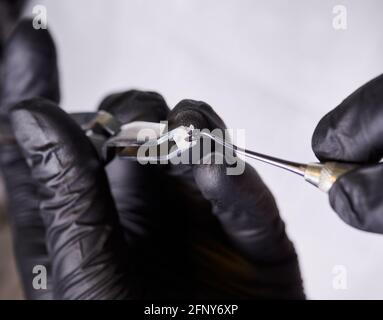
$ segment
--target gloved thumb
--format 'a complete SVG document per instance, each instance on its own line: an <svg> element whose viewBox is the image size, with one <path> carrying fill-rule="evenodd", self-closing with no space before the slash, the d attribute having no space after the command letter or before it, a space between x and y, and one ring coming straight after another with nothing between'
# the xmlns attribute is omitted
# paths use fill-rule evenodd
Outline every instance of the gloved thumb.
<svg viewBox="0 0 383 320"><path fill-rule="evenodd" d="M358 229L371 232L379 233L383 233L383 201L380 194L383 178L383 164L378 164L360 168L352 171L339 178L330 190L329 194L330 204L344 222Z"/></svg>
<svg viewBox="0 0 383 320"><path fill-rule="evenodd" d="M126 272L120 251L124 249L124 244L117 226L117 214L107 181L106 174L94 148L79 126L63 111L53 103L42 99L34 99L19 103L11 112L11 122L16 139L31 170L32 176L38 184L40 197L40 213L46 230L48 251L52 264L52 273L54 285L54 298L63 299L109 299L126 297L128 289L124 281Z"/></svg>
<svg viewBox="0 0 383 320"><path fill-rule="evenodd" d="M362 163L371 163L380 161L383 154L383 140L381 139L383 132L382 120L383 118L383 74L367 83L361 87L348 97L338 106L323 117L319 122L313 133L312 140L312 147L315 154L319 160L324 161L332 160Z"/></svg>

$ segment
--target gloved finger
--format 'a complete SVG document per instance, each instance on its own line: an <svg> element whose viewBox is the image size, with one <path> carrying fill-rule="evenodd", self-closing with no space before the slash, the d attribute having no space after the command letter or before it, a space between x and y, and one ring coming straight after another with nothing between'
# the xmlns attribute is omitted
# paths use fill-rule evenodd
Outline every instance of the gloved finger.
<svg viewBox="0 0 383 320"><path fill-rule="evenodd" d="M124 160L117 157L110 162L106 169L111 188L119 214L121 224L123 228L128 243L139 246L142 235L147 239L148 226L156 223L151 219L151 215L156 211L154 208L159 206L158 189L158 180L154 177L158 177L161 173L162 168L155 166L143 166L137 162ZM124 92L110 95L105 98L100 105L99 109L104 110L110 113L123 124L135 121L144 121L159 122L166 119L169 110L162 96L153 92L146 92L134 90Z"/></svg>
<svg viewBox="0 0 383 320"><path fill-rule="evenodd" d="M383 141L381 138L383 135L383 74L364 85L347 98L337 107L322 118L315 129L312 139L312 148L319 160L334 160L356 162L377 162L383 157Z"/></svg>
<svg viewBox="0 0 383 320"><path fill-rule="evenodd" d="M193 166L193 172L195 180L202 194L211 204L213 213L219 220L234 244L244 254L253 261L274 262L288 259L295 260L295 252L285 233L284 224L279 215L275 201L270 191L253 168L249 164L244 164L244 172L239 175L227 175L227 165L213 164L198 164ZM224 130L225 126L223 122L210 106L203 102L188 100L183 100L172 110L169 116L169 125L173 127L181 125L188 126L192 124L195 128L212 130L218 128Z"/></svg>
<svg viewBox="0 0 383 320"><path fill-rule="evenodd" d="M32 173L38 184L40 196L40 212L46 229L48 250L52 263L52 273L54 281L54 297L62 299L107 299L127 297L131 287L126 286L126 271L120 250L124 250L123 243L120 237L116 221L116 209L109 189L105 172L93 146L77 124L66 114L53 103L42 99L35 99L19 103L11 112L11 122L16 139L22 150Z"/></svg>
<svg viewBox="0 0 383 320"><path fill-rule="evenodd" d="M329 195L331 205L338 214L341 219L348 224L358 229L371 232L379 233L383 233L383 200L380 194L381 186L383 178L383 164L377 164L357 169L342 176L337 180L330 190Z"/></svg>
<svg viewBox="0 0 383 320"><path fill-rule="evenodd" d="M32 21L28 19L20 22L15 29L6 43L3 54L1 78L0 82L3 90L0 98L1 130L2 134L11 137L5 142L0 143L0 167L3 174L6 186L8 210L8 216L11 223L15 255L24 290L25 297L29 299L52 299L52 288L50 263L45 242L45 228L39 213L39 197L35 182L17 144L13 140L13 136L10 128L8 116L9 108L15 103L23 99L39 96L55 99L58 103L59 95L58 77L55 48L48 30L36 30L32 28ZM33 273L34 266L43 265L47 268L47 288L33 287L33 281L36 274Z"/></svg>
<svg viewBox="0 0 383 320"><path fill-rule="evenodd" d="M114 115L123 124L135 121L139 121L158 122L162 120L166 120L167 114L169 113L169 109L163 97L159 94L155 92L133 90L129 90L124 92L109 95L103 99L98 109L107 111Z"/></svg>
<svg viewBox="0 0 383 320"><path fill-rule="evenodd" d="M7 38L17 22L26 4L26 0L2 0L0 3L0 56L1 56L4 43Z"/></svg>
<svg viewBox="0 0 383 320"><path fill-rule="evenodd" d="M23 19L17 26L11 35L5 46L2 65L3 73L2 78L7 80L2 82L2 104L0 113L6 114L13 105L22 100L34 97L42 97L58 102L60 98L58 73L56 52L53 40L48 30L44 29L34 30L31 19Z"/></svg>
<svg viewBox="0 0 383 320"><path fill-rule="evenodd" d="M211 156L213 160L212 164L192 164L194 178L197 185L204 198L210 203L211 211L218 221L226 234L230 244L247 260L251 262L252 267L243 269L238 265L241 272L253 284L252 296L275 296L277 290L277 297L287 297L295 299L299 299L304 297L297 258L295 251L285 232L284 224L279 215L277 207L272 194L256 172L250 165L243 163L243 172L238 175L227 175L227 164L214 163L214 157L218 154L214 153ZM207 103L190 100L183 100L171 112L169 116L169 127L175 127L181 125L188 126L192 124L195 128L213 130L217 128L224 129L225 124ZM204 150L205 158L209 156Z"/></svg>
<svg viewBox="0 0 383 320"><path fill-rule="evenodd" d="M190 291L187 291L187 265L183 264L186 252L184 242L185 234L182 221L184 217L177 203L181 199L177 198L178 186L173 177L167 175L167 166L161 165L143 165L137 162L125 159L115 158L108 165L106 169L112 192L116 205L130 256L134 257L135 264L140 270L141 283L150 296L159 297L178 297L190 295ZM99 108L112 114L122 123L128 123L134 121L142 121L159 122L166 119L169 109L163 97L155 92L148 92L132 90L112 95L105 98Z"/></svg>

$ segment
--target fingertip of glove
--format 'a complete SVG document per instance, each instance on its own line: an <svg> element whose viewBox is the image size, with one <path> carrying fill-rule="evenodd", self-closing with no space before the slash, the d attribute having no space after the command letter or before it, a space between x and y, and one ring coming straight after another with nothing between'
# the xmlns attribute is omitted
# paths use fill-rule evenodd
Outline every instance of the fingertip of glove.
<svg viewBox="0 0 383 320"><path fill-rule="evenodd" d="M20 21L5 44L3 56L3 97L2 95L3 103L7 107L1 107L8 110L13 104L22 100L38 96L49 99L58 103L60 99L60 93L56 51L55 45L52 37L47 29L34 29L30 18Z"/></svg>
<svg viewBox="0 0 383 320"><path fill-rule="evenodd" d="M47 146L47 150L56 146L66 146L79 145L83 149L87 143L86 136L82 133L81 129L72 118L71 118L55 103L49 100L41 98L35 98L22 101L14 106L10 111L10 117L11 125L17 140L21 147L30 151L37 152L41 151L45 152L46 150L39 150L38 147Z"/></svg>
<svg viewBox="0 0 383 320"><path fill-rule="evenodd" d="M34 49L38 50L42 50L55 54L55 46L52 38L48 29L35 29L33 26L33 19L22 19L17 25L10 36L6 47L10 48L15 46L19 49L29 50ZM54 49L53 50L47 51L46 48Z"/></svg>
<svg viewBox="0 0 383 320"><path fill-rule="evenodd" d="M179 102L170 113L168 118L169 124L171 128L183 125L184 126L188 126L192 125L196 128L201 129L208 129L223 128L225 127L222 120L216 114L211 106L206 103L202 101L198 101L189 99L184 99Z"/></svg>
<svg viewBox="0 0 383 320"><path fill-rule="evenodd" d="M175 114L189 110L192 111L196 111L203 112L205 109L207 112L214 113L213 109L210 105L205 102L191 99L184 99L177 103L177 104L172 111Z"/></svg>
<svg viewBox="0 0 383 320"><path fill-rule="evenodd" d="M341 160L343 152L343 149L336 134L333 129L331 123L330 114L328 114L322 118L316 127L313 134L311 142L312 149L317 158L322 161L329 160Z"/></svg>
<svg viewBox="0 0 383 320"><path fill-rule="evenodd" d="M148 121L157 122L166 119L169 112L169 109L164 98L158 92L134 90L129 90L124 92L112 94L109 95L102 100L98 109L106 111L117 117L122 123L126 123L134 121Z"/></svg>
<svg viewBox="0 0 383 320"><path fill-rule="evenodd" d="M35 98L29 99L21 101L13 106L10 110L10 117L12 124L16 127L20 126L22 129L22 123L17 120L23 118L28 118L32 117L36 114L43 112L45 112L51 108L58 108L53 102L43 98L37 97Z"/></svg>
<svg viewBox="0 0 383 320"><path fill-rule="evenodd" d="M9 115L12 128L15 135L16 139L21 146L25 148L31 147L39 143L39 134L41 125L38 120L42 114L46 113L50 109L55 107L54 103L44 99L40 98L32 98L34 99L25 100L18 103L10 109L10 113Z"/></svg>
<svg viewBox="0 0 383 320"><path fill-rule="evenodd" d="M12 110L10 116L12 128L18 144L21 148L29 166L33 169L40 175L48 175L50 178L61 172L67 171L70 168L99 168L101 164L99 158L95 149L78 124L67 114L54 103L45 99L38 98L30 100L23 101L15 106Z"/></svg>
<svg viewBox="0 0 383 320"><path fill-rule="evenodd" d="M363 170L356 170L348 173L340 177L333 185L329 192L329 200L331 206L340 218L342 220L347 224L355 228L360 230L374 232L381 227L376 222L369 206L369 199L368 192L364 186L364 177L365 173Z"/></svg>

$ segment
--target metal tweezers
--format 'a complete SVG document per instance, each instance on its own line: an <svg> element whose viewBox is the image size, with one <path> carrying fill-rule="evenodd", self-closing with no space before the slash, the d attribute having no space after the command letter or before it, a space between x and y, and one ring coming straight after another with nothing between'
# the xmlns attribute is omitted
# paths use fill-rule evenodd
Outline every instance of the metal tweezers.
<svg viewBox="0 0 383 320"><path fill-rule="evenodd" d="M109 160L116 156L127 159L138 160L159 163L181 156L183 152L190 149L196 145L197 141L204 138L210 139L224 147L234 151L238 154L287 170L301 176L307 181L323 191L328 192L335 181L342 175L358 167L356 164L335 162L313 163L304 164L285 160L259 153L239 147L211 133L196 129L192 126L180 126L167 132L166 124L138 121L123 125L117 123L113 116L105 112L101 111L95 119L84 128L90 138L97 142L97 137L102 131L104 135L109 135L107 140L103 142L102 153L104 158ZM140 150L147 150L150 155L140 154ZM153 150L154 156L151 156L150 150ZM140 137L140 133L144 133Z"/></svg>

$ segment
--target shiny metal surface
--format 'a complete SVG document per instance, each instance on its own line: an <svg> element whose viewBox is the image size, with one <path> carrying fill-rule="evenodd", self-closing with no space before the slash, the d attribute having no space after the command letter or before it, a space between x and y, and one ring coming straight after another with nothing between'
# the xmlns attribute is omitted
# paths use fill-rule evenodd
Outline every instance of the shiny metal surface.
<svg viewBox="0 0 383 320"><path fill-rule="evenodd" d="M354 164L345 163L329 162L324 163L309 163L305 172L304 176L305 180L317 187L324 192L328 192L337 179L344 174L358 167Z"/></svg>
<svg viewBox="0 0 383 320"><path fill-rule="evenodd" d="M259 153L239 147L224 140L210 133L204 132L197 132L194 137L206 137L211 139L225 147L230 149L241 155L287 170L303 177L306 181L315 186L322 191L328 192L337 179L344 174L358 167L356 164L332 162L303 164L282 159Z"/></svg>
<svg viewBox="0 0 383 320"><path fill-rule="evenodd" d="M304 177L306 165L301 163L293 162L266 155L242 148L232 144L212 134L205 132L199 132L199 135L203 137L207 137L222 145L223 146L235 151L239 154L246 156L250 158L264 162L281 168L290 171Z"/></svg>

